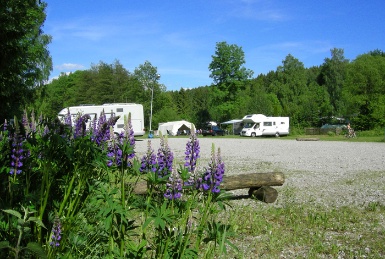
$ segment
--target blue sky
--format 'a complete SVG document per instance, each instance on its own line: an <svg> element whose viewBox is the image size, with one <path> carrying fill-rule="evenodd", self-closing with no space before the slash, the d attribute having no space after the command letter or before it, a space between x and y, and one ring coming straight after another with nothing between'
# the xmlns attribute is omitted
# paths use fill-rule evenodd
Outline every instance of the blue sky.
<svg viewBox="0 0 385 259"><path fill-rule="evenodd" d="M278 1L272 0L151 0L146 1L116 0L103 1L97 0L44 0L47 4L47 18L43 26L44 33L51 35L53 39L49 47L53 62L51 78L56 77L61 73L87 69L93 64L97 64L101 61L110 64L117 60L132 73L136 67L148 60L157 69L161 77L159 82L165 85L168 91L209 85L213 82L208 67L215 52L216 43L222 41L242 47L246 60L245 67L254 71L254 76L274 70L279 66L289 53L304 63L305 67L320 65L330 56L330 49L335 47L344 49L346 58L353 60L358 55L376 49L385 50L385 0L364 1L360 0L321 1L285 0Z"/></svg>

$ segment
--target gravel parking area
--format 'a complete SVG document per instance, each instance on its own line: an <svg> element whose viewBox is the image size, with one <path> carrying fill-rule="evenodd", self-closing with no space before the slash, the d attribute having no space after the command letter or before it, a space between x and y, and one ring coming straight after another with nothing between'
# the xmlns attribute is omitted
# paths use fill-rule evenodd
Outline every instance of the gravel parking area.
<svg viewBox="0 0 385 259"><path fill-rule="evenodd" d="M280 138L237 138L199 137L201 152L201 159L200 168L205 167L210 156L212 143L221 149L222 158L226 167L226 174L252 173L278 171L285 173L285 185L275 188L281 193L292 193L290 197L280 194L279 202L290 199L296 202L306 202L321 203L326 206L361 205L371 202L385 203L385 143L379 143L320 141L299 141ZM169 138L168 143L173 152L176 159L183 161L185 148L188 138ZM147 140L136 141L136 153L141 158L147 149ZM151 140L152 146L156 152L160 144L159 137ZM238 190L234 192L238 195L246 194L248 190Z"/></svg>

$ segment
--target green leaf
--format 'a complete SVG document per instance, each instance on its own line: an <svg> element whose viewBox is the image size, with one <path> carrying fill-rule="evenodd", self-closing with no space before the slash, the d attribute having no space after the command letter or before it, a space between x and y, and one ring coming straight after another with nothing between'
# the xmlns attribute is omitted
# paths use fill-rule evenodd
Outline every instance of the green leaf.
<svg viewBox="0 0 385 259"><path fill-rule="evenodd" d="M0 242L0 249L9 248L10 246L9 247L9 242L7 241L4 241Z"/></svg>
<svg viewBox="0 0 385 259"><path fill-rule="evenodd" d="M31 217L27 220L30 221L35 222L36 224L46 229L45 225L44 224L41 220L36 217Z"/></svg>
<svg viewBox="0 0 385 259"><path fill-rule="evenodd" d="M38 258L42 259L47 258L47 257L44 250L39 244L34 242L30 242L29 244L28 242L26 249L30 250L31 251L37 255L38 257Z"/></svg>
<svg viewBox="0 0 385 259"><path fill-rule="evenodd" d="M18 211L12 210L2 210L7 213L15 216L20 219L22 218L22 216Z"/></svg>

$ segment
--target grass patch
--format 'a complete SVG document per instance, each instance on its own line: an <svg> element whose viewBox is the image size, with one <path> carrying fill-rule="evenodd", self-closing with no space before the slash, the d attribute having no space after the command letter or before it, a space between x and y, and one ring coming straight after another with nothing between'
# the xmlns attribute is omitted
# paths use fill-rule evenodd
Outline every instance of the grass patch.
<svg viewBox="0 0 385 259"><path fill-rule="evenodd" d="M240 253L232 256L236 258L338 258L383 258L385 254L383 246L385 242L385 222L384 218L385 206L378 203L370 203L363 207L342 207L334 208L293 203L280 207L247 200L247 205L241 206L235 200L232 215L228 220L234 227L238 236L232 241L240 247Z"/></svg>

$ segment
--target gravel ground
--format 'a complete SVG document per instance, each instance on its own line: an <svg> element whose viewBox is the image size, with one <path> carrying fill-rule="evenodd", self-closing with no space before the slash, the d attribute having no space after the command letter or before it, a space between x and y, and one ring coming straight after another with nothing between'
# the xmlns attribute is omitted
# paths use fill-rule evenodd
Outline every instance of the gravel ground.
<svg viewBox="0 0 385 259"><path fill-rule="evenodd" d="M276 203L281 203L285 201L320 203L327 206L333 206L354 205L361 206L370 202L377 202L385 205L385 143L379 143L322 141L303 141L289 140L282 138L217 138L199 137L201 152L200 168L203 168L209 160L212 144L221 149L222 158L226 167L226 174L252 173L277 171L285 173L285 185L275 188L281 193L291 193L290 197L284 197L280 194ZM168 138L168 143L173 152L176 159L183 161L185 146L189 138ZM147 150L147 140L136 141L136 152L140 158ZM160 138L150 140L155 151L159 148ZM247 190L236 190L233 194L240 195L247 194Z"/></svg>

